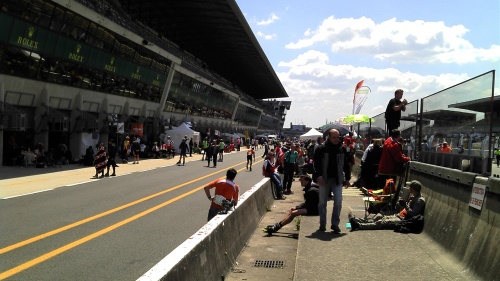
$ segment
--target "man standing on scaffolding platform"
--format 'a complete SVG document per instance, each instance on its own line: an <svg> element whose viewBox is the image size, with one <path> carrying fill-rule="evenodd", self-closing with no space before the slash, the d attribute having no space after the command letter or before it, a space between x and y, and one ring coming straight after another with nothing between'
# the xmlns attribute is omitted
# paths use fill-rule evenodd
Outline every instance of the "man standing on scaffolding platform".
<svg viewBox="0 0 500 281"><path fill-rule="evenodd" d="M403 89L399 89L394 92L395 97L389 101L385 112L385 116L387 128L387 135L390 135L391 131L399 128L400 124L401 115L401 111L405 111L407 103L406 99L402 100L403 94Z"/></svg>

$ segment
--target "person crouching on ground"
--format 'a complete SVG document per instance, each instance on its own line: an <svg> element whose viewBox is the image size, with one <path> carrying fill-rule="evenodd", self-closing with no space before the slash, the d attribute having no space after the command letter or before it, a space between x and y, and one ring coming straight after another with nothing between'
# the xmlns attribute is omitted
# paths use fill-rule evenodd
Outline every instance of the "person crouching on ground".
<svg viewBox="0 0 500 281"><path fill-rule="evenodd" d="M408 220L418 215L424 215L425 207L426 203L425 199L421 194L421 183L415 180L410 183L410 196L407 201L399 200L397 205L399 205L401 209L398 214L392 215L385 215L377 214L374 218L362 219L357 218L351 214L349 214L349 221L351 224L351 228L353 231L358 230L366 230L389 229L395 229L403 221Z"/></svg>
<svg viewBox="0 0 500 281"><path fill-rule="evenodd" d="M282 220L276 224L267 226L267 233L271 234L280 230L283 226L288 224L293 221L296 216L316 216L320 213L318 212L319 194L319 187L317 184L313 183L311 177L306 174L305 175L301 175L299 180L304 192L304 196L305 202L297 206L292 208L287 216Z"/></svg>
<svg viewBox="0 0 500 281"><path fill-rule="evenodd" d="M238 185L233 182L238 172L233 168L226 171L226 179L217 179L211 182L206 186L204 188L207 198L211 201L211 205L209 209L207 222L209 221L224 209L222 205L222 200L226 200L233 201L235 207L236 206L239 198L239 189ZM211 195L209 190L215 187L215 193L213 197Z"/></svg>

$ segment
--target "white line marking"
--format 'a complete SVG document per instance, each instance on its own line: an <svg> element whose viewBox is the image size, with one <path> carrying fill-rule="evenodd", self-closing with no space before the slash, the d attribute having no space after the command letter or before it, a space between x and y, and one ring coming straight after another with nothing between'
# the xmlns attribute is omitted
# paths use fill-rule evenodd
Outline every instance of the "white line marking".
<svg viewBox="0 0 500 281"><path fill-rule="evenodd" d="M152 169L148 169L137 171L140 172L144 172L151 171L156 169L158 168L150 168Z"/></svg>
<svg viewBox="0 0 500 281"><path fill-rule="evenodd" d="M3 199L9 199L18 197L27 196L25 195L30 195L43 192L50 191L54 189L48 189L46 190L38 191L24 194L12 196L10 197L0 198Z"/></svg>
<svg viewBox="0 0 500 281"><path fill-rule="evenodd" d="M77 183L73 184L65 185L65 187L69 187L78 185L87 183L97 181L97 179L95 180L91 180Z"/></svg>

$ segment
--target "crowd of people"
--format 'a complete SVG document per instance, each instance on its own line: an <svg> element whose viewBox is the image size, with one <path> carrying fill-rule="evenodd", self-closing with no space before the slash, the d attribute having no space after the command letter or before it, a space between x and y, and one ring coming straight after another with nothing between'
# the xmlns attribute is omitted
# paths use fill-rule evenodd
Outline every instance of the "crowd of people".
<svg viewBox="0 0 500 281"><path fill-rule="evenodd" d="M302 215L319 215L319 231L326 231L327 221L327 215L326 205L329 198L333 198L333 208L330 221L330 229L335 233L341 233L339 225L342 206L342 189L353 185L376 189L383 189L383 183L389 179L394 180L403 173L405 165L411 158L403 153L403 141L401 137L401 133L398 129L401 112L405 110L406 100L401 101L404 92L399 89L395 92L395 98L390 101L387 107L386 119L388 128L390 128L388 139L373 139L370 145L365 149L362 159L361 171L355 183L350 185L351 173L354 167L355 145L356 140L350 134L343 137L337 129L331 129L325 132L324 137L320 137L316 140L302 141L287 140L283 143L279 142L273 143L275 148L271 148L267 142L263 144L265 158L262 168L263 175L270 178L271 182L276 186L278 200L286 200L285 194L292 194L291 187L294 177L298 175L305 192L305 202L294 208L280 221L267 227L266 231L270 234L277 231L292 221L295 216ZM402 221L408 220L418 216L422 216L425 208L425 200L421 194L421 184L417 181L413 181L410 186L410 197L406 202L401 199L399 203L398 213L394 215L379 215L371 220L358 219L351 215L349 219L354 230L392 228ZM247 154L247 165L251 161L253 152L251 148Z"/></svg>
<svg viewBox="0 0 500 281"><path fill-rule="evenodd" d="M291 209L289 213L280 221L267 227L265 231L270 234L278 231L285 225L291 222L297 216L303 215L312 216L319 216L319 231L326 232L327 224L327 203L329 199L333 200L333 207L330 220L330 228L333 233L340 233L340 216L342 208L342 190L350 186L351 173L354 164L355 140L351 135L341 136L339 130L331 129L318 139L305 141L288 139L281 141L271 141L256 145L264 149L263 155L262 174L270 179L277 191L276 200L286 200L285 195L293 193L291 186L294 179L298 177L304 193L305 202ZM382 182L390 178L394 178L403 172L404 164L411 159L404 155L400 130L393 129L390 136L386 140L376 139L366 148L362 160L362 171L359 175L359 184L368 188L378 189L383 187ZM421 184L415 180L410 186L410 198L406 201L401 199L395 214L380 214L371 219L357 218L351 214L349 218L354 230L393 228L402 222L423 214L425 207L425 200L420 192ZM248 147L246 154L247 158L247 171L251 166L252 160L255 160L254 145ZM214 216L214 209L221 211L224 207L214 202L213 197L207 194L212 203L209 213L209 220ZM232 197L225 197L228 201L233 200L237 194L227 191L232 189L227 185L219 189L225 189ZM204 188L207 190L216 186L216 195L220 194L217 190L218 185L214 183Z"/></svg>
<svg viewBox="0 0 500 281"><path fill-rule="evenodd" d="M331 129L325 132L323 136L310 140L257 138L253 139L238 138L225 141L221 138L210 139L204 137L199 144L186 136L177 144L169 136L159 144L155 142L151 145L141 141L138 135L125 136L122 143L116 144L111 138L107 146L100 142L95 148L89 146L82 160L83 164L95 166L95 178L102 178L116 175L116 159L119 153L123 164L127 164L131 159L133 164L139 164L141 158L175 157L175 150L180 152L177 164L185 166L186 158L194 153L202 154L202 161L207 161L207 167L217 167L217 163L225 161L223 154L246 147L246 168L250 173L259 147L264 151L260 155L264 160L262 166L262 176L269 177L276 189L276 200L286 200L286 195L293 194L292 187L293 182L297 177L304 188L306 202L292 209L283 220L269 227L268 232L278 231L282 226L288 224L297 215L319 215L319 231L327 231L327 200L333 199L333 207L330 220L330 229L335 233L341 232L339 225L342 206L342 190L350 186L365 187L369 189L381 189L386 180L402 174L405 163L411 160L404 153L403 142L400 131L396 128L391 131L387 139L374 139L364 152L361 161L361 170L356 181L350 183L357 145L352 133L342 136L338 129ZM363 221L350 217L355 229L364 229L363 223L370 223L378 225L386 225L380 222L401 220L412 216L414 212L419 213L423 212L425 201L420 193L421 186L416 183L411 186L412 201L403 206L397 218L381 218L371 221ZM221 210L220 200L210 196L209 189L216 187L215 193L236 204L238 189L234 182L237 172L229 170L225 181L215 181L204 189L212 202L209 220L214 216L216 210ZM390 102L388 109L392 103L394 112L404 110L405 102L397 102L402 96L402 92L395 91L395 100ZM35 147L34 159L45 157L43 147ZM61 144L58 155L64 157L68 150ZM441 149L446 150L446 142ZM231 188L233 192L226 191Z"/></svg>
<svg viewBox="0 0 500 281"><path fill-rule="evenodd" d="M71 151L66 144L62 142L47 149L43 143L37 143L31 147L17 144L17 134L13 133L9 137L4 148L5 162L6 165L15 166L21 166L25 167L32 166L40 168L51 167L57 167L63 165L72 164L76 163Z"/></svg>

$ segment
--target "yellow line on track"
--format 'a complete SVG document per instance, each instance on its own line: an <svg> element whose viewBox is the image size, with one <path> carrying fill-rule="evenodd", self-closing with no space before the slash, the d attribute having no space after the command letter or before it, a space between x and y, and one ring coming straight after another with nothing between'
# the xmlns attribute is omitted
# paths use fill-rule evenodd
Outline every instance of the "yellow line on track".
<svg viewBox="0 0 500 281"><path fill-rule="evenodd" d="M64 246L47 253L4 272L0 273L0 280L3 280L56 256L80 245L114 230L122 226L138 219L159 209L179 200L204 188L205 184L190 191L169 200L161 204L144 211L92 234L86 236ZM74 223L46 233L18 243L0 250L0 254L2 254L15 249L48 237L61 232L75 227L107 215L134 205L160 195L174 190L186 185L225 171L227 170L221 170L188 182L149 196L143 198L130 203ZM247 162L242 162L227 168L232 168ZM261 160L253 162L258 164ZM245 170L243 168L237 171Z"/></svg>
<svg viewBox="0 0 500 281"><path fill-rule="evenodd" d="M54 235L73 228L95 220L114 213L156 197L175 190L190 184L214 175L225 171L217 171L201 177L173 187L168 189L148 196L140 199L118 207L73 223L59 228L39 235L6 247L0 249L0 255L32 243ZM231 167L234 167L241 164L246 162L241 162Z"/></svg>

